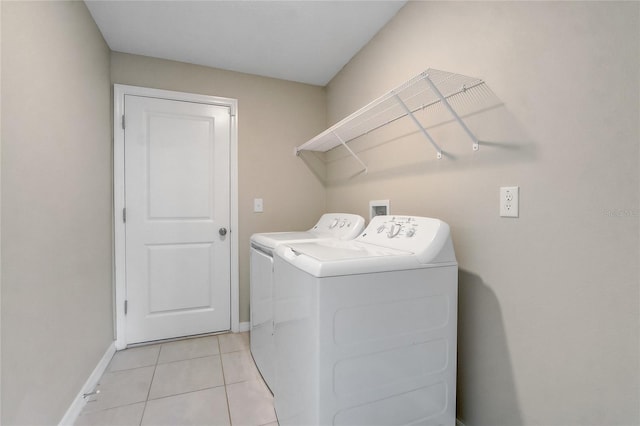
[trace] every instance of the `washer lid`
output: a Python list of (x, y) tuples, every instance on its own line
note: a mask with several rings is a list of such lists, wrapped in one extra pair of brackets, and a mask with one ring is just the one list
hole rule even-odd
[(288, 244), (288, 245), (295, 254), (303, 254), (311, 257), (320, 262), (343, 261), (350, 261), (358, 259), (367, 258), (389, 256), (404, 256), (411, 255), (411, 252), (388, 248), (375, 246), (370, 244), (359, 243), (355, 241), (348, 242), (335, 240)]
[(259, 233), (251, 235), (251, 242), (272, 249), (283, 243), (310, 241), (314, 241), (333, 238), (338, 239), (350, 240), (358, 236), (364, 228), (364, 219), (358, 215), (343, 213), (329, 213), (322, 215), (314, 227), (308, 231)]
[(251, 240), (252, 243), (256, 243), (262, 246), (272, 249), (285, 242), (307, 241), (312, 240), (317, 240), (322, 237), (316, 233), (308, 231), (302, 232), (286, 232), (264, 233), (256, 234), (252, 235)]
[(412, 253), (394, 249), (382, 248), (369, 244), (347, 241), (342, 242), (333, 240), (309, 243), (284, 244), (275, 249), (277, 263), (283, 261), (316, 277), (324, 277), (348, 275), (422, 268), (427, 267), (419, 263), (417, 259)]

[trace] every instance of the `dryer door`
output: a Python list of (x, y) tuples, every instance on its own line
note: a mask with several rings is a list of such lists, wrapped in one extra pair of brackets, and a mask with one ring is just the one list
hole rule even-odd
[(274, 364), (273, 311), (273, 257), (252, 247), (250, 253), (250, 313), (251, 321), (250, 346), (253, 357), (258, 368), (268, 386), (272, 389)]

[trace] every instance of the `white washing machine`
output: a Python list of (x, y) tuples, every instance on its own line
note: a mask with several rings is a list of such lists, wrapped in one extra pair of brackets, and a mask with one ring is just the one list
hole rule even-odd
[(438, 219), (403, 216), (376, 216), (360, 236), (353, 240), (287, 244), (277, 248), (275, 257), (274, 330), (277, 356), (275, 406), (280, 425), (454, 425), (456, 400), (457, 264), (448, 225)]
[(281, 232), (253, 234), (251, 238), (250, 264), (250, 349), (256, 364), (266, 383), (273, 392), (274, 385), (275, 353), (273, 331), (273, 252), (276, 247), (284, 243), (328, 240), (351, 240), (361, 233), (364, 228), (364, 219), (359, 215), (340, 213), (323, 214), (316, 225), (308, 231), (300, 232)]

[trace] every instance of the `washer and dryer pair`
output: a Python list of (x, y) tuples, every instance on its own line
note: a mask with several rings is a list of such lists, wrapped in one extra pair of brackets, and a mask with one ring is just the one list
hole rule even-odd
[(409, 216), (376, 216), (356, 239), (291, 242), (277, 246), (273, 257), (272, 332), (274, 401), (279, 425), (455, 425), (457, 294), (457, 264), (448, 225), (437, 219)]

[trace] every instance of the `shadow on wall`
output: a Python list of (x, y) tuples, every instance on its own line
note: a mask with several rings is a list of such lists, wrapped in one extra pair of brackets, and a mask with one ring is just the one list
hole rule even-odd
[(474, 170), (519, 162), (531, 162), (537, 158), (536, 145), (529, 137), (526, 130), (512, 113), (503, 105), (498, 105), (464, 117), (466, 123), (479, 138), (480, 151), (473, 151), (471, 141), (456, 122), (448, 121), (425, 127), (436, 141), (441, 144), (443, 159), (437, 159), (436, 152), (428, 141), (412, 123), (399, 121), (349, 143), (350, 147), (368, 167), (368, 174), (355, 173), (361, 166), (344, 148), (339, 146), (326, 153), (325, 163), (307, 164), (311, 169), (316, 168), (322, 172), (314, 171), (329, 186), (334, 186), (355, 181), (367, 181), (463, 170)]
[(315, 176), (319, 182), (323, 183), (327, 181), (327, 173), (325, 161), (325, 155), (323, 152), (309, 151), (300, 151), (295, 154), (306, 164), (309, 169)]
[(484, 283), (480, 277), (468, 271), (459, 269), (458, 357), (457, 390), (457, 418), (467, 426), (515, 426), (523, 424), (515, 386), (511, 359), (509, 354), (500, 306), (494, 292)]

